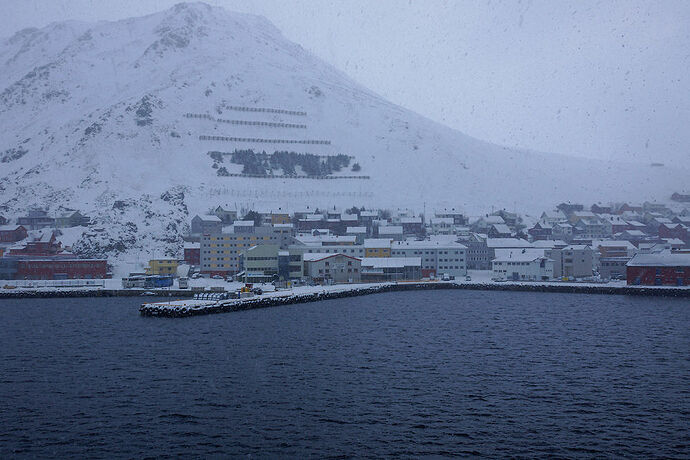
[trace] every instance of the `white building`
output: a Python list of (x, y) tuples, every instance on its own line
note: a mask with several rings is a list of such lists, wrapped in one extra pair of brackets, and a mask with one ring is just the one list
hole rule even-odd
[(554, 261), (542, 255), (539, 255), (538, 251), (521, 250), (516, 252), (512, 251), (508, 251), (492, 261), (493, 279), (498, 280), (533, 281), (538, 281), (549, 280), (553, 278)]
[(466, 256), (467, 246), (456, 242), (439, 239), (433, 240), (424, 240), (420, 241), (410, 240), (393, 242), (391, 246), (391, 257), (417, 257), (421, 258), (422, 266), (422, 276), (426, 277), (431, 276), (439, 276), (446, 274), (457, 276), (463, 276), (467, 273), (466, 264)]

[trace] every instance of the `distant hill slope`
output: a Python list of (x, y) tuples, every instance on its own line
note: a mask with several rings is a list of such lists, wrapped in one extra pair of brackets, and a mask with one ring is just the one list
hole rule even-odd
[[(256, 207), (313, 205), (464, 206), (470, 213), (496, 207), (536, 210), (567, 199), (583, 201), (659, 199), (687, 186), (688, 166), (659, 167), (601, 162), (514, 150), (479, 141), (387, 102), (285, 38), (264, 18), (230, 12), (201, 3), (179, 4), (161, 13), (119, 21), (90, 24), (74, 22), (55, 23), (42, 29), (27, 29), (0, 43), (0, 212), (15, 216), (33, 205), (77, 208), (94, 217), (97, 227), (77, 245), (85, 253), (120, 254), (123, 247), (173, 254), (179, 247), (179, 234), (192, 214), (219, 204)], [(321, 168), (314, 159), (339, 154), (351, 157), (345, 166)], [(276, 151), (316, 154), (283, 161), (271, 155)], [(231, 153), (239, 149), (259, 154), (241, 161)], [(314, 171), (326, 171), (320, 179)], [(306, 178), (278, 177), (287, 174)]]

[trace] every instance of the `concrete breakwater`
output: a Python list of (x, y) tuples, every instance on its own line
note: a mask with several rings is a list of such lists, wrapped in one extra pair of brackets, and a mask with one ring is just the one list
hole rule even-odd
[(148, 295), (146, 296), (169, 297), (190, 297), (195, 293), (189, 290), (165, 290), (155, 289), (147, 290), (125, 289), (43, 289), (39, 290), (25, 289), (8, 290), (0, 289), (0, 299), (39, 298), (59, 298), (82, 297), (134, 297)]
[(237, 300), (220, 301), (216, 303), (192, 306), (188, 305), (179, 306), (174, 304), (156, 303), (143, 304), (140, 308), (141, 316), (176, 318), (230, 312), (295, 304), (389, 292), (428, 290), (443, 290), (454, 289), (535, 292), (574, 293), (621, 295), (679, 297), (690, 297), (690, 289), (676, 288), (650, 288), (626, 286), (560, 285), (516, 284), (424, 283), (400, 283), (366, 287), (353, 287), (349, 289), (334, 291), (322, 291), (300, 294), (252, 298)]

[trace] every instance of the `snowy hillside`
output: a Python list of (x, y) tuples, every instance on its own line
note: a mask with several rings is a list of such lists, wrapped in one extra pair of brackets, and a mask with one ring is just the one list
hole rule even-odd
[[(688, 168), (617, 164), (512, 150), (476, 140), (387, 102), (291, 42), (264, 18), (234, 13), (201, 3), (181, 4), (157, 14), (115, 22), (90, 24), (67, 22), (19, 32), (0, 45), (0, 213), (14, 217), (35, 204), (56, 211), (61, 207), (75, 208), (95, 218), (96, 226), (75, 246), (85, 253), (118, 253), (125, 247), (174, 253), (179, 247), (179, 234), (191, 216), (218, 204), (242, 207), (298, 207), (305, 204), (423, 207), (461, 206), (473, 214), (494, 206), (537, 211), (564, 200), (584, 201), (665, 199), (674, 191), (687, 189)], [(242, 177), (244, 166), (232, 162), (232, 155), (210, 156), (209, 152), (232, 152), (238, 148), (270, 153), (279, 150), (326, 155), (343, 154), (353, 158), (347, 166), (330, 174), (331, 179)], [(286, 174), (284, 166), (269, 166), (270, 175)], [(303, 165), (296, 166), (294, 175), (306, 175)], [(353, 172), (354, 162), (362, 168)]]

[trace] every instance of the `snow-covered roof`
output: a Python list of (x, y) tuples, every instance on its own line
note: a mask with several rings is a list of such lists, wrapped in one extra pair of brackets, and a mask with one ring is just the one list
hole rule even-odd
[(532, 243), (533, 247), (538, 248), (545, 248), (549, 249), (558, 248), (562, 248), (567, 246), (567, 243), (561, 240), (538, 240), (533, 242)]
[(508, 233), (506, 234), (511, 234), (511, 231), (509, 227), (505, 224), (493, 224), (492, 227), (494, 229), (499, 233), (503, 234)]
[(685, 246), (686, 244), (683, 240), (676, 238), (668, 238), (663, 240), (669, 245), (678, 246)]
[(218, 216), (214, 215), (204, 215), (199, 217), (206, 222), (221, 222), (221, 220)]
[(430, 219), (431, 226), (432, 225), (450, 225), (454, 224), (454, 219), (452, 218), (435, 217)]
[(1, 226), (0, 227), (0, 231), (16, 231), (19, 227), (23, 227), (20, 225), (3, 225)]
[(361, 260), (361, 259), (347, 255), (339, 253), (304, 253), (303, 258), (304, 262), (311, 262), (318, 261), (332, 257), (341, 256), (356, 260)]
[(384, 248), (391, 248), (391, 239), (387, 238), (380, 238), (376, 239), (373, 238), (369, 239), (364, 239), (364, 247), (373, 249)]
[(185, 242), (184, 245), (184, 249), (200, 249), (200, 243), (198, 242)]
[(252, 220), (235, 220), (232, 225), (236, 227), (250, 227), (254, 226), (254, 221)]
[(423, 222), (422, 221), (421, 217), (403, 217), (399, 220), (401, 224), (420, 224)]
[(395, 234), (393, 235), (402, 234), (403, 232), (403, 227), (401, 226), (380, 226), (378, 230), (379, 234)]
[(592, 248), (588, 245), (580, 244), (575, 244), (573, 245), (569, 245), (562, 249), (567, 250), (581, 250), (590, 249)]
[(495, 249), (495, 260), (527, 260), (525, 259), (534, 260), (540, 257), (544, 257), (546, 248), (515, 248), (511, 249)]
[(596, 248), (603, 247), (607, 248), (616, 247), (624, 247), (627, 249), (636, 249), (633, 244), (626, 240), (592, 240), (592, 248)]
[(421, 257), (379, 257), (377, 258), (363, 258), (361, 263), (362, 267), (377, 269), (384, 268), (400, 268), (408, 266), (417, 266), (421, 267)]
[(358, 216), (355, 214), (342, 214), (340, 220), (346, 222), (354, 222), (358, 221)]
[(346, 229), (346, 233), (351, 234), (351, 233), (358, 234), (366, 234), (367, 232), (367, 228), (365, 227), (347, 227)]
[(525, 248), (532, 247), (532, 244), (525, 240), (516, 238), (486, 238), (487, 248)]
[(673, 253), (669, 251), (664, 251), (656, 253), (637, 253), (627, 264), (627, 266), (638, 267), (650, 266), (652, 267), (656, 266), (673, 267), (677, 266), (690, 267), (690, 253)]
[(462, 249), (466, 249), (466, 246), (458, 242), (439, 239), (434, 240), (415, 240), (395, 241), (392, 245), (392, 249), (416, 249), (433, 248), (437, 249), (441, 248)]
[(523, 253), (519, 252), (505, 255), (496, 258), (491, 261), (494, 262), (532, 262), (536, 260), (545, 259), (544, 255), (532, 252), (527, 252)]

